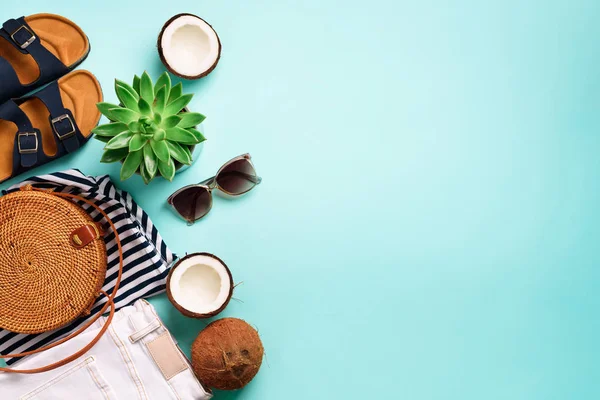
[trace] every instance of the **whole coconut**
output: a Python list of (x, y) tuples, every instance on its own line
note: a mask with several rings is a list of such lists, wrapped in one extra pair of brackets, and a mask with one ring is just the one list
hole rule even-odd
[(199, 379), (208, 386), (221, 390), (235, 390), (243, 388), (253, 379), (258, 372), (262, 363), (264, 352), (263, 346), (257, 331), (243, 320), (234, 318), (226, 318), (212, 322), (199, 334), (192, 346), (192, 363), (194, 371)]

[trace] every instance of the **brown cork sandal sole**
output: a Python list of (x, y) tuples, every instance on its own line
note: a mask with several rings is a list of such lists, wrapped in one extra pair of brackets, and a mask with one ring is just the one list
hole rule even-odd
[[(89, 138), (92, 130), (99, 122), (101, 115), (95, 104), (103, 101), (101, 86), (93, 74), (84, 70), (77, 70), (61, 78), (57, 81), (64, 106), (71, 111), (82, 134), (85, 138)], [(57, 145), (55, 136), (49, 122), (49, 111), (39, 99), (33, 98), (27, 100), (19, 106), (26, 114), (34, 127), (41, 131), (41, 143), (44, 153), (51, 158), (57, 154)], [(0, 120), (0, 182), (11, 178), (12, 173), (14, 142), (18, 128), (13, 122)]]
[[(90, 43), (82, 29), (73, 22), (59, 15), (43, 13), (25, 17), (26, 21), (38, 36), (43, 46), (56, 56), (68, 69), (73, 69), (81, 63), (88, 56), (90, 49)], [(28, 85), (36, 81), (40, 74), (39, 67), (31, 55), (21, 53), (11, 44), (0, 38), (0, 56), (6, 59), (13, 67), (22, 85)]]

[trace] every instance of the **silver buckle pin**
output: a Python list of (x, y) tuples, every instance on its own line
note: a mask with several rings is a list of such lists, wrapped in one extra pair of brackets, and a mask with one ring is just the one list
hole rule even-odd
[[(37, 38), (30, 29), (29, 30), (26, 26), (22, 25), (17, 30), (13, 32), (10, 36), (13, 41), (20, 46), (20, 48), (24, 50), (36, 40)], [(31, 36), (25, 43), (21, 44), (19, 44), (15, 38), (16, 34), (20, 32), (22, 29), (26, 30)]]

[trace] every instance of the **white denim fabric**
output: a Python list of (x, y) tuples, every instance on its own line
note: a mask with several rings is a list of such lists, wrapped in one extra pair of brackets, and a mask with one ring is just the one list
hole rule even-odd
[[(88, 352), (77, 360), (56, 370), (39, 374), (27, 375), (0, 373), (0, 399), (5, 400), (19, 399), (24, 400), (54, 400), (58, 399), (115, 400), (152, 399), (163, 400), (202, 400), (211, 398), (212, 394), (202, 386), (193, 373), (188, 360), (179, 349), (151, 305), (146, 300), (140, 300), (131, 306), (126, 307), (117, 312), (109, 329), (99, 342)], [(78, 337), (45, 352), (27, 357), (11, 367), (18, 369), (30, 369), (44, 366), (62, 359), (82, 348), (94, 337), (104, 323), (104, 317)]]

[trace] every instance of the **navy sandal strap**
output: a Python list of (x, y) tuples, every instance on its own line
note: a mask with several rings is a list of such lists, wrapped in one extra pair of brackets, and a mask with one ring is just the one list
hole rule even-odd
[(32, 84), (25, 86), (21, 85), (19, 92), (7, 96), (3, 94), (2, 97), (16, 97), (28, 91), (28, 86), (32, 86), (39, 83), (44, 83), (52, 81), (66, 74), (70, 71), (57, 57), (44, 47), (35, 31), (27, 24), (24, 17), (16, 19), (10, 19), (3, 24), (0, 30), (0, 35), (22, 53), (31, 55), (38, 65), (40, 72), (39, 78)]
[[(40, 132), (35, 128), (32, 132), (18, 132), (15, 139), (15, 146), (13, 154), (13, 170), (19, 163), (21, 167), (29, 169), (37, 165), (38, 161), (38, 153), (42, 150), (39, 142)], [(20, 159), (20, 162), (16, 161)]]
[(42, 151), (40, 144), (40, 132), (32, 126), (31, 122), (27, 116), (18, 106), (13, 100), (6, 102), (0, 106), (0, 119), (11, 121), (17, 125), (17, 131), (15, 138), (13, 156), (13, 176), (19, 171), (23, 169), (28, 169), (34, 166), (38, 163), (38, 156)]
[(69, 154), (80, 148), (85, 139), (82, 135), (77, 125), (71, 110), (64, 107), (59, 87), (57, 82), (53, 82), (42, 90), (29, 97), (35, 97), (42, 101), (50, 113), (49, 121), (55, 136)]
[(34, 129), (27, 115), (20, 109), (18, 105), (15, 101), (10, 100), (0, 105), (0, 119), (12, 122), (17, 125), (18, 131), (23, 132), (31, 131)]
[(22, 85), (19, 80), (18, 76), (12, 65), (4, 58), (0, 56), (0, 101), (4, 97), (2, 93), (19, 93), (22, 89)]
[(4, 37), (20, 51), (25, 54), (28, 52), (27, 48), (39, 39), (30, 26), (25, 21), (24, 17), (17, 19), (8, 19), (3, 25), (3, 29), (7, 35)]
[[(17, 127), (14, 141), (12, 177), (30, 169), (61, 157), (78, 149), (90, 139), (82, 135), (71, 110), (67, 109), (63, 103), (58, 82), (54, 82), (30, 96), (9, 100), (0, 105), (0, 119), (13, 122)], [(44, 152), (42, 145), (42, 136), (41, 131), (33, 126), (28, 116), (19, 106), (32, 98), (36, 98), (43, 102), (49, 113), (48, 123), (52, 129), (57, 146), (57, 153), (52, 156), (47, 156)]]

